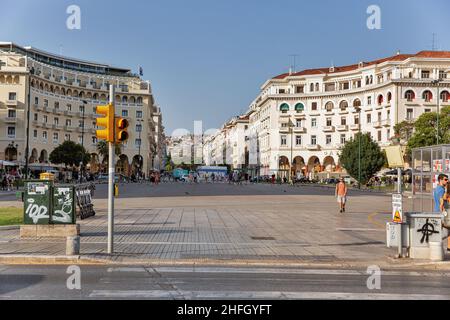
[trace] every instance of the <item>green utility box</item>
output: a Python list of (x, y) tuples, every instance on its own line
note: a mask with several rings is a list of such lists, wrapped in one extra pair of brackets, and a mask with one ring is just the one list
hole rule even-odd
[(33, 181), (25, 181), (24, 202), (24, 225), (42, 225), (65, 224), (76, 224), (75, 195), (75, 188), (72, 186), (54, 186), (52, 181), (44, 180), (37, 180)]

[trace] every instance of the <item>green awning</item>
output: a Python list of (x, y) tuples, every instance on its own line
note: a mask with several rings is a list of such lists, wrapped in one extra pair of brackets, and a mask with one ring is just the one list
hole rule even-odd
[(289, 111), (289, 105), (285, 103), (283, 103), (280, 107), (280, 111)]
[(304, 105), (301, 103), (297, 103), (295, 106), (295, 110), (298, 111), (304, 111), (305, 109)]

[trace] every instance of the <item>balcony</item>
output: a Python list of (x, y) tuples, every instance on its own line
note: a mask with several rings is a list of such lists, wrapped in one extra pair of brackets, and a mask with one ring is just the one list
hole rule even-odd
[(359, 131), (360, 127), (360, 125), (358, 124), (354, 124), (350, 126), (350, 129), (354, 131)]
[(323, 132), (333, 132), (335, 131), (335, 127), (333, 126), (324, 126), (323, 128)]
[(348, 131), (348, 125), (339, 125), (335, 128), (337, 128), (337, 131)]
[(390, 127), (391, 125), (391, 119), (386, 119), (382, 121), (382, 125), (385, 127)]
[(373, 125), (374, 128), (381, 128), (382, 126), (382, 121), (376, 121), (378, 122), (374, 122)]
[(306, 128), (304, 127), (294, 127), (294, 132), (297, 133), (306, 133)]
[(282, 133), (288, 133), (290, 132), (290, 128), (286, 126), (280, 126), (279, 128), (279, 132)]
[(63, 127), (63, 130), (66, 131), (72, 131), (75, 129), (71, 126), (67, 126), (67, 125)]
[(18, 103), (18, 101), (16, 100), (6, 100), (5, 104), (8, 106), (13, 107), (17, 107)]
[(5, 117), (4, 120), (5, 123), (17, 123), (17, 117)]
[(316, 151), (320, 149), (320, 146), (316, 144), (310, 144), (306, 145), (306, 148), (309, 150)]
[(7, 138), (10, 139), (15, 139), (16, 137), (16, 135), (14, 134), (7, 134)]
[(57, 114), (58, 115), (63, 114), (63, 111), (58, 108), (54, 108), (52, 111), (53, 114)]

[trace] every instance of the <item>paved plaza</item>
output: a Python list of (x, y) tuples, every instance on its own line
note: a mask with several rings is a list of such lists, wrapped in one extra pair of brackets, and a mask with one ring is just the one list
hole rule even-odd
[[(194, 185), (178, 183), (168, 183), (157, 186), (146, 184), (127, 184), (120, 187), (120, 196), (116, 201), (115, 232), (115, 254), (111, 256), (106, 255), (107, 231), (106, 185), (98, 185), (95, 194), (96, 216), (79, 222), (81, 226), (81, 256), (93, 259), (106, 259), (116, 262), (177, 261), (216, 261), (294, 263), (330, 263), (387, 262), (394, 251), (385, 247), (385, 222), (390, 219), (390, 196), (385, 194), (354, 191), (350, 193), (348, 208), (346, 214), (339, 214), (334, 196), (334, 191), (331, 187), (308, 186), (268, 185), (264, 184), (254, 185), (204, 184)], [(65, 255), (65, 241), (53, 239), (19, 239), (19, 229), (6, 229), (0, 230), (0, 255)]]

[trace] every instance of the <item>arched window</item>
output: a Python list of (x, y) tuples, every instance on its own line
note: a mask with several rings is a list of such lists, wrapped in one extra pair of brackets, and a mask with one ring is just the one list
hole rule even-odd
[(290, 108), (288, 104), (284, 103), (280, 106), (280, 111), (284, 113), (287, 113), (285, 112), (289, 111)]
[(310, 85), (310, 92), (314, 92), (314, 85), (312, 82)]
[(415, 98), (415, 92), (412, 90), (407, 90), (405, 93), (405, 99), (408, 101), (413, 101)]
[(361, 107), (361, 100), (357, 98), (357, 100), (356, 98), (353, 102), (353, 107)]
[(127, 96), (123, 96), (122, 99), (122, 103), (128, 103), (128, 99)]
[(316, 83), (315, 87), (315, 91), (319, 91), (319, 83)]
[(137, 104), (142, 104), (143, 102), (143, 101), (142, 97), (138, 97), (136, 101)]
[(339, 107), (341, 111), (346, 111), (346, 110), (348, 107), (348, 102), (344, 100), (342, 102), (341, 100)]
[(423, 92), (422, 97), (426, 102), (430, 102), (432, 100), (433, 96), (432, 92), (428, 90), (427, 90)]
[(384, 100), (384, 99), (383, 95), (380, 94), (377, 99), (378, 105), (382, 105)]
[(447, 91), (443, 91), (442, 93), (441, 91), (440, 97), (443, 102), (448, 102), (450, 95), (450, 93)]
[(390, 92), (388, 92), (387, 97), (387, 101), (389, 104), (392, 100), (392, 93)]
[(325, 108), (327, 112), (332, 112), (334, 107), (334, 106), (333, 102), (329, 101), (331, 102), (326, 103)]
[(296, 112), (301, 113), (299, 112), (303, 112), (305, 108), (303, 104), (301, 103), (297, 103), (295, 106), (295, 108)]

